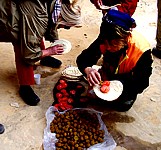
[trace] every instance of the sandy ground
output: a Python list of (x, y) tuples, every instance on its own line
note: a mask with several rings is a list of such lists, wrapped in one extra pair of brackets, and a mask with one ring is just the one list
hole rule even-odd
[[(95, 40), (99, 31), (99, 27), (102, 15), (89, 1), (85, 0), (83, 1), (82, 16), (82, 28), (72, 28), (69, 30), (59, 30), (60, 37), (69, 40), (72, 44), (72, 50), (67, 54), (56, 57), (62, 60), (63, 64), (60, 70), (56, 70), (39, 66), (35, 72), (38, 72), (42, 74), (41, 85), (32, 86), (41, 99), (41, 101), (38, 106), (32, 107), (25, 104), (18, 95), (18, 85), (13, 52), (11, 43), (0, 43), (0, 92), (0, 123), (4, 124), (6, 130), (4, 134), (0, 135), (0, 150), (37, 150), (42, 149), (43, 135), (43, 131), (46, 125), (45, 113), (53, 101), (52, 90), (54, 86), (61, 74), (61, 70), (70, 65), (76, 66), (75, 59), (83, 49), (89, 46), (91, 42)], [(103, 112), (103, 119), (107, 127), (117, 144), (116, 150), (161, 150), (161, 83), (161, 60), (154, 58), (153, 68), (153, 72), (150, 78), (150, 85), (142, 94), (138, 95), (136, 102), (130, 110), (124, 113), (110, 112), (104, 108), (99, 108), (95, 106), (94, 108)], [(143, 34), (149, 41), (152, 47), (155, 46), (156, 23), (157, 17), (156, 0), (144, 1), (146, 0), (140, 0), (140, 1), (133, 17), (137, 23), (137, 30)], [(48, 41), (45, 46), (49, 46)]]

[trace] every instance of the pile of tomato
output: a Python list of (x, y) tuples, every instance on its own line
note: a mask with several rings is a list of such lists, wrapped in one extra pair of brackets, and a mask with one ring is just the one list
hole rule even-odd
[(85, 88), (81, 83), (70, 81), (68, 81), (64, 79), (59, 79), (55, 86), (53, 90), (54, 101), (53, 105), (60, 111), (68, 110), (73, 108), (78, 102), (80, 95), (84, 92)]

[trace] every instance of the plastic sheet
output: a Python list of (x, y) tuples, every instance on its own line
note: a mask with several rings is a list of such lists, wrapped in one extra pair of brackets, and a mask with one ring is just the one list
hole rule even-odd
[[(105, 124), (104, 123), (101, 118), (102, 112), (99, 112), (93, 109), (83, 108), (74, 108), (73, 110), (77, 109), (86, 110), (89, 112), (87, 113), (95, 113), (97, 115), (100, 125), (100, 129), (105, 131), (104, 141), (103, 143), (99, 143), (92, 146), (86, 149), (89, 150), (114, 150), (114, 149), (116, 146), (116, 144), (113, 138), (108, 131)], [(45, 129), (44, 130), (44, 138), (43, 142), (44, 150), (56, 150), (55, 144), (58, 140), (55, 133), (51, 133), (50, 128), (50, 124), (54, 118), (55, 117), (54, 112), (54, 111), (58, 111), (54, 106), (50, 106), (47, 111), (46, 114), (46, 118), (47, 124)], [(61, 114), (65, 113), (66, 111), (62, 112), (58, 112)]]

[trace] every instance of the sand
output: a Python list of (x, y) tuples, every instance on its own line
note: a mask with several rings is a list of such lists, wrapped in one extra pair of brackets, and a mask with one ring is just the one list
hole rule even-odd
[[(41, 99), (41, 101), (38, 106), (32, 107), (25, 104), (18, 95), (18, 85), (14, 59), (13, 46), (9, 43), (0, 43), (0, 90), (0, 123), (4, 124), (5, 128), (4, 134), (0, 135), (0, 150), (37, 150), (42, 149), (43, 137), (43, 131), (46, 126), (45, 113), (54, 100), (52, 91), (54, 86), (61, 74), (61, 70), (70, 65), (76, 66), (76, 57), (80, 54), (82, 50), (86, 48), (94, 41), (98, 34), (102, 15), (100, 11), (95, 8), (88, 0), (84, 0), (82, 7), (82, 28), (72, 28), (69, 30), (60, 29), (59, 32), (60, 38), (69, 40), (72, 44), (72, 50), (67, 54), (54, 57), (61, 59), (63, 63), (61, 69), (53, 69), (39, 66), (35, 72), (42, 73), (41, 84), (32, 86)], [(153, 70), (150, 80), (150, 85), (143, 93), (138, 95), (137, 99), (132, 108), (128, 111), (123, 113), (115, 112), (110, 112), (104, 108), (98, 108), (96, 105), (94, 108), (103, 112), (103, 119), (107, 127), (117, 144), (116, 150), (143, 150), (147, 149), (152, 150), (160, 150), (161, 148), (161, 105), (161, 60), (154, 57)], [(157, 10), (156, 0), (144, 1), (146, 0), (140, 0), (135, 13), (133, 16), (137, 23), (137, 30), (143, 34), (149, 41), (152, 47), (156, 45), (155, 36), (156, 32)], [(46, 41), (46, 46), (50, 46), (50, 43)]]

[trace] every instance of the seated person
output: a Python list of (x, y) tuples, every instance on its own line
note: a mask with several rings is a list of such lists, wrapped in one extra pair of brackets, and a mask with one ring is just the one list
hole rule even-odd
[[(140, 34), (132, 30), (136, 25), (135, 20), (125, 13), (115, 10), (109, 10), (103, 19), (100, 29), (100, 34), (96, 40), (86, 49), (82, 51), (82, 53), (78, 56), (76, 61), (79, 69), (86, 77), (88, 81), (90, 86), (93, 86), (100, 83), (100, 81), (111, 80), (118, 80), (122, 82), (123, 86), (123, 92), (117, 100), (110, 102), (104, 102), (110, 107), (118, 111), (126, 111), (130, 109), (135, 101), (138, 94), (143, 92), (143, 90), (149, 86), (149, 78), (152, 72), (152, 68), (151, 66), (153, 61), (152, 59), (150, 46), (146, 39)], [(102, 56), (103, 60), (101, 69), (97, 71), (91, 67), (96, 64), (101, 57)]]

